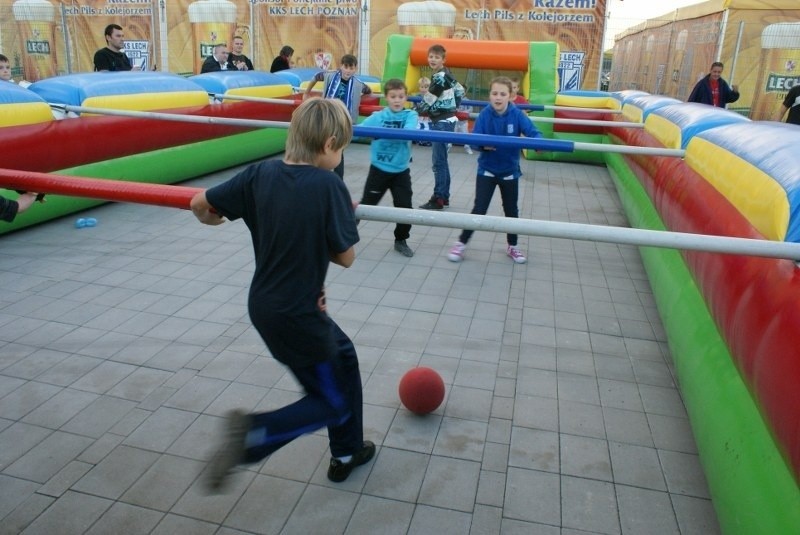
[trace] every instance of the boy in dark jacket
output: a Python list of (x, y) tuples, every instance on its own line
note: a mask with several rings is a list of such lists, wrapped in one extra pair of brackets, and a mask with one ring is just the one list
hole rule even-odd
[(724, 66), (722, 62), (713, 62), (711, 68), (710, 73), (697, 82), (688, 99), (688, 102), (693, 102), (716, 106), (716, 107), (725, 108), (727, 104), (737, 101), (740, 95), (736, 86), (730, 86), (721, 76)]

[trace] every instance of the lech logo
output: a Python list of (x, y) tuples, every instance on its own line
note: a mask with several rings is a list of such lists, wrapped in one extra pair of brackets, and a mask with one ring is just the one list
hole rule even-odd
[(583, 62), (586, 52), (576, 51), (572, 52), (561, 52), (558, 70), (560, 81), (560, 91), (571, 90), (579, 90), (582, 78)]
[(789, 91), (794, 85), (800, 84), (800, 76), (787, 76), (786, 74), (778, 73), (770, 73), (766, 82), (765, 92), (769, 93), (773, 93), (777, 92), (780, 93)]
[(50, 43), (46, 41), (26, 40), (26, 52), (29, 54), (43, 54), (50, 55)]

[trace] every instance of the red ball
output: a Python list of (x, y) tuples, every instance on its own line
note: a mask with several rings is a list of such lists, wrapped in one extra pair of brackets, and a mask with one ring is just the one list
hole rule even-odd
[(404, 406), (417, 415), (427, 414), (438, 408), (444, 399), (445, 389), (444, 383), (440, 375), (433, 369), (426, 367), (416, 367), (405, 373), (399, 384), (399, 397)]

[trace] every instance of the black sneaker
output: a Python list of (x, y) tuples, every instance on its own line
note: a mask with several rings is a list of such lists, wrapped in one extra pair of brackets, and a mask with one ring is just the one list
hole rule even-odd
[(407, 244), (405, 240), (395, 240), (394, 249), (401, 254), (407, 257), (413, 257), (414, 253)]
[(362, 465), (370, 461), (374, 456), (376, 449), (374, 443), (370, 441), (364, 441), (361, 449), (353, 455), (350, 462), (345, 463), (335, 458), (331, 459), (327, 476), (330, 481), (337, 482), (342, 482), (346, 480), (354, 468)]
[(245, 448), (245, 438), (251, 427), (251, 416), (240, 410), (235, 410), (228, 413), (225, 428), (225, 436), (222, 443), (217, 451), (209, 462), (205, 478), (205, 485), (208, 492), (213, 493), (218, 493), (223, 491), (226, 485), (228, 477), (235, 466), (243, 461)]
[(420, 209), (431, 210), (442, 210), (444, 205), (444, 201), (437, 199), (433, 198), (424, 204), (419, 206)]

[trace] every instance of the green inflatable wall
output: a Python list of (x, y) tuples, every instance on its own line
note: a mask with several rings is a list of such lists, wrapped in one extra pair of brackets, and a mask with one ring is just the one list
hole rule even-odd
[[(640, 251), (668, 339), (679, 382), (718, 519), (723, 532), (730, 535), (787, 534), (800, 533), (800, 491), (733, 362), (732, 358), (680, 253), (670, 249), (641, 247)], [(606, 160), (631, 227), (665, 231), (664, 225), (642, 186), (619, 154), (608, 153)]]

